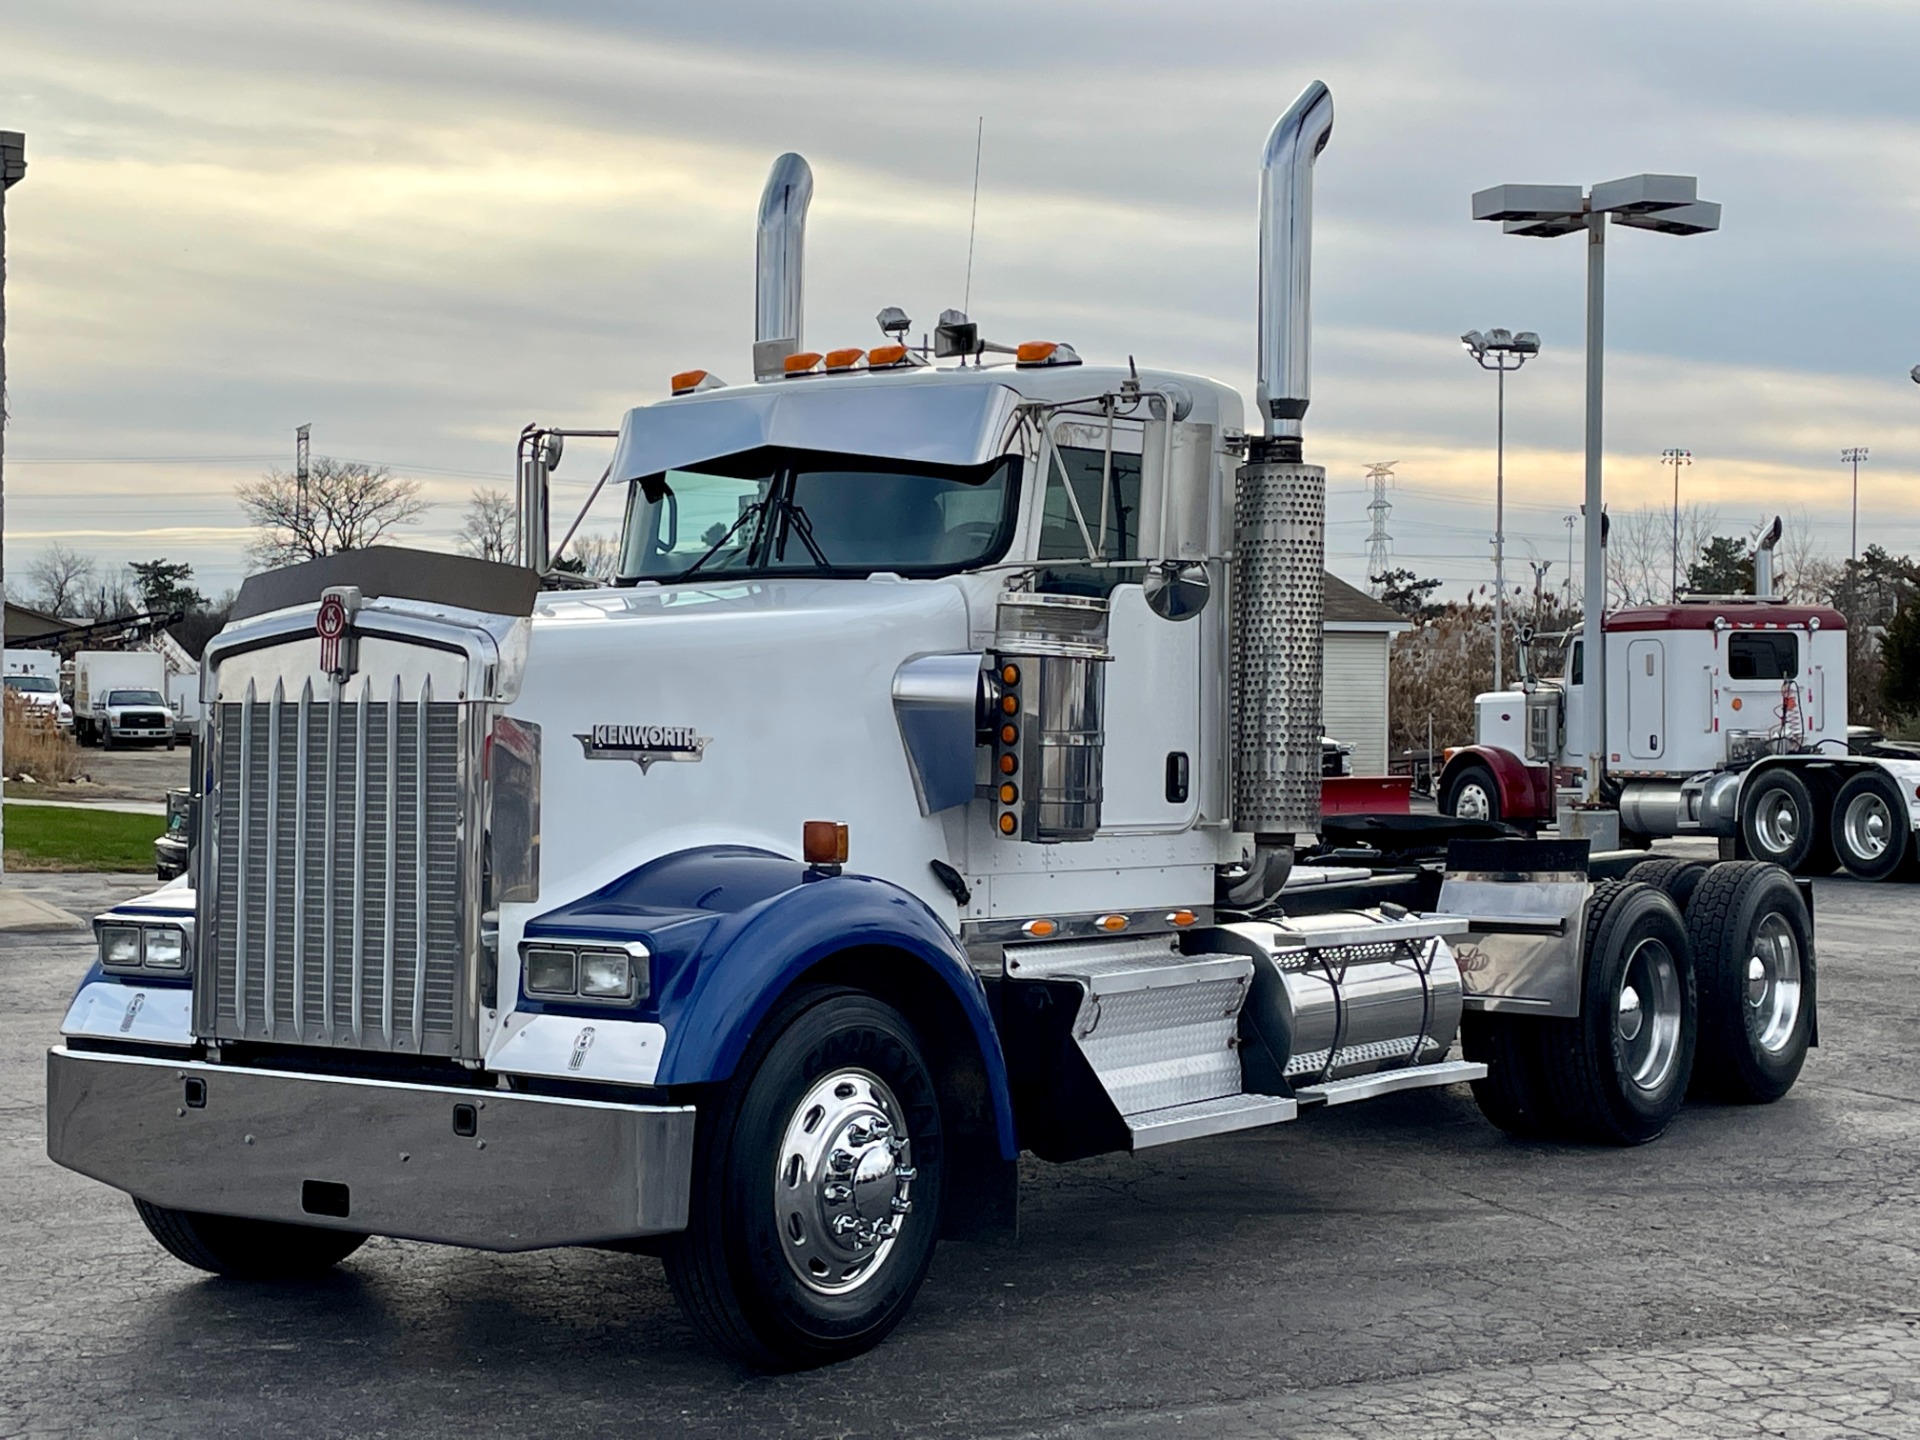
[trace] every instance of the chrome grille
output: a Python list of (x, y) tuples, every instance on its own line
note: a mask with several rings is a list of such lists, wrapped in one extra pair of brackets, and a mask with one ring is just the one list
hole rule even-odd
[(250, 683), (242, 699), (215, 707), (214, 801), (209, 808), (208, 858), (211, 930), (197, 986), (212, 1035), (223, 1038), (439, 1055), (458, 1054), (466, 966), (461, 943), (462, 706), (433, 700), (430, 682), (408, 697), (397, 678), (380, 700), (364, 680), (356, 697), (313, 696), (311, 683), (289, 698), (280, 682), (263, 698)]

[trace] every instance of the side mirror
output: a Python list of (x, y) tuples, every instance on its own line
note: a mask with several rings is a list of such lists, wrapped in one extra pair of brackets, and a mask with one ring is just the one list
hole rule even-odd
[(1183, 563), (1169, 560), (1150, 565), (1143, 578), (1143, 591), (1146, 602), (1152, 612), (1163, 619), (1176, 622), (1192, 619), (1201, 614), (1210, 600), (1211, 582), (1206, 567), (1198, 562)]

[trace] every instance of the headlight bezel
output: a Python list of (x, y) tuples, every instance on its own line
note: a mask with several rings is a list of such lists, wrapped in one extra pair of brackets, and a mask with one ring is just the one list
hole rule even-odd
[[(195, 938), (193, 921), (187, 917), (150, 920), (131, 916), (102, 916), (95, 920), (96, 958), (103, 972), (120, 977), (135, 976), (181, 979), (189, 977), (194, 971)], [(155, 936), (162, 937), (157, 955), (150, 939)], [(116, 941), (121, 952), (115, 955)], [(173, 957), (164, 959), (170, 949)]]
[[(581, 937), (542, 937), (526, 939), (520, 945), (521, 974), (519, 987), (527, 1000), (536, 1003), (631, 1009), (651, 997), (650, 949), (643, 942)], [(596, 965), (609, 972), (616, 961), (624, 969), (625, 985), (617, 990), (604, 980), (590, 990), (590, 968)]]

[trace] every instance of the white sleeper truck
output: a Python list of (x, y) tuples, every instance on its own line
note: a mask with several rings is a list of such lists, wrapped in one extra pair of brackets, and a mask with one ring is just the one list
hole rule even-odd
[(1316, 84), (1275, 126), (1262, 179), (1259, 389), (1251, 435), (1237, 393), (1203, 377), (1088, 363), (1053, 341), (999, 348), (951, 312), (931, 345), (908, 346), (906, 316), (882, 311), (883, 345), (813, 353), (801, 343), (801, 232), (812, 176), (796, 155), (778, 160), (762, 203), (755, 379), (733, 386), (697, 370), (624, 418), (605, 484), (626, 495), (617, 580), (564, 590), (548, 571), (544, 475), (561, 435), (531, 428), (523, 448), (524, 566), (370, 550), (256, 578), (204, 659), (196, 840), (188, 878), (98, 917), (98, 950), (48, 1058), (48, 1148), (56, 1161), (129, 1193), (156, 1240), (189, 1265), (243, 1278), (317, 1272), (377, 1234), (498, 1251), (590, 1245), (656, 1252), (688, 1313), (713, 1342), (759, 1366), (818, 1365), (875, 1345), (909, 1308), (939, 1240), (1010, 1232), (1022, 1150), (1055, 1162), (1267, 1127), (1396, 1091), (1469, 1082), (1490, 1119), (1513, 1132), (1626, 1145), (1654, 1139), (1693, 1088), (1763, 1102), (1789, 1089), (1816, 1034), (1812, 920), (1796, 882), (1769, 864), (1666, 865), (1624, 881), (1579, 843), (1463, 837), (1446, 861), (1336, 886), (1291, 861), (1318, 829), (1323, 471), (1303, 463), (1311, 166), (1332, 130), (1331, 98)]

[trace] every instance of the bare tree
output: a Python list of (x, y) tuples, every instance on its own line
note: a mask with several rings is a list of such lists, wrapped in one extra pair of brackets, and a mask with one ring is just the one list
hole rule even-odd
[[(1607, 591), (1609, 608), (1667, 602), (1674, 594), (1674, 517), (1671, 509), (1654, 507), (1611, 514), (1607, 546)], [(1678, 572), (1683, 582), (1690, 564), (1713, 537), (1718, 523), (1717, 510), (1710, 506), (1691, 504), (1682, 507), (1679, 516)]]
[(576, 534), (569, 545), (567, 554), (556, 559), (556, 568), (595, 579), (607, 579), (613, 576), (619, 559), (620, 545), (617, 537), (602, 533), (588, 534)]
[[(1827, 603), (1843, 577), (1843, 564), (1827, 556), (1819, 549), (1806, 506), (1797, 506), (1783, 516), (1782, 536), (1775, 548), (1776, 557), (1774, 579), (1777, 593), (1792, 604)], [(1771, 517), (1763, 517), (1762, 526), (1771, 525)]]
[(60, 543), (56, 543), (25, 566), (34, 603), (48, 614), (70, 618), (86, 613), (93, 599), (92, 591), (96, 565), (92, 557), (81, 554)]
[(482, 560), (511, 563), (517, 558), (517, 519), (513, 500), (503, 489), (475, 489), (471, 493), (455, 543), (462, 553)]
[(397, 477), (384, 467), (314, 456), (304, 488), (293, 474), (277, 471), (239, 485), (235, 495), (248, 518), (261, 532), (249, 549), (249, 558), (257, 568), (266, 569), (378, 544), (396, 527), (416, 524), (429, 507), (417, 481)]

